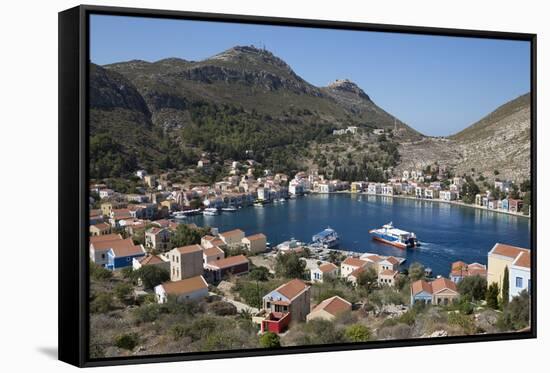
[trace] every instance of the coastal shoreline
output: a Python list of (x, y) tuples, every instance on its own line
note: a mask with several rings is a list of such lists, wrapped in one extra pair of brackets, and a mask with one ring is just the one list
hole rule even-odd
[(353, 192), (349, 191), (322, 192), (310, 192), (310, 194), (320, 195), (327, 194), (343, 194), (362, 195), (380, 197), (392, 198), (405, 199), (417, 201), (436, 202), (440, 203), (444, 203), (452, 205), (472, 208), (484, 211), (499, 213), (508, 215), (530, 219), (532, 217), (529, 215), (523, 215), (525, 214), (495, 209), (490, 209), (487, 207), (455, 201), (449, 201), (438, 199), (433, 199), (419, 198), (411, 196), (397, 195), (372, 194), (364, 192)]

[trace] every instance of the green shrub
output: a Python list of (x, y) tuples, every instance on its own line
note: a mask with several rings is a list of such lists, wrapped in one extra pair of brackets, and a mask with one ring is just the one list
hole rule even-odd
[(280, 337), (276, 334), (271, 332), (267, 332), (260, 336), (259, 341), (261, 347), (266, 348), (277, 348), (281, 346), (280, 341)]
[(219, 316), (235, 315), (237, 314), (237, 310), (236, 306), (228, 302), (222, 301), (212, 302), (208, 307), (208, 310), (213, 313)]
[(132, 292), (133, 288), (130, 284), (124, 283), (120, 283), (115, 286), (114, 291), (114, 292), (118, 299), (119, 299), (124, 301)]
[(145, 304), (133, 310), (133, 315), (137, 323), (141, 323), (152, 322), (158, 319), (161, 312), (159, 304)]
[(137, 334), (135, 333), (127, 333), (129, 334), (124, 334), (116, 336), (115, 339), (114, 344), (119, 348), (125, 349), (128, 350), (132, 350), (136, 347), (139, 342), (139, 338)]
[(361, 324), (355, 324), (348, 326), (345, 330), (345, 335), (348, 340), (352, 342), (365, 342), (369, 340), (371, 335), (371, 331), (365, 326)]
[(113, 272), (101, 266), (94, 263), (95, 262), (90, 262), (89, 271), (90, 269), (90, 278), (94, 280), (101, 281), (107, 280), (112, 278)]
[(106, 292), (102, 292), (95, 295), (95, 296), (90, 303), (90, 311), (93, 313), (104, 313), (108, 312), (114, 308), (114, 304), (112, 295)]

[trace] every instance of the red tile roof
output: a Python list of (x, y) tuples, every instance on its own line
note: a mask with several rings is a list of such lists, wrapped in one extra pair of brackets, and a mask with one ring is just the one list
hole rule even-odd
[(195, 252), (200, 251), (202, 251), (202, 247), (200, 245), (196, 244), (194, 245), (190, 245), (182, 247), (176, 248), (181, 254), (186, 254)]
[(446, 278), (442, 277), (441, 277), (431, 282), (433, 293), (437, 293), (445, 289), (448, 289), (457, 292), (457, 289), (456, 284), (452, 281)]
[(266, 236), (264, 234), (260, 233), (245, 237), (247, 239), (250, 241), (262, 240), (266, 240)]
[(224, 254), (224, 251), (219, 248), (220, 247), (214, 246), (203, 250), (203, 254), (207, 256), (213, 256), (217, 255)]
[(356, 267), (363, 267), (368, 264), (367, 263), (367, 262), (358, 258), (352, 257), (347, 257), (342, 263), (342, 264), (351, 266)]
[(219, 236), (228, 237), (238, 235), (243, 235), (244, 237), (244, 233), (242, 230), (238, 229), (234, 229), (234, 230), (224, 232), (219, 234)]
[(333, 296), (333, 297), (326, 299), (320, 303), (316, 306), (314, 308), (311, 312), (315, 312), (318, 311), (323, 310), (335, 316), (341, 312), (350, 311), (352, 308), (352, 304), (346, 300), (338, 296)]
[(523, 248), (504, 244), (498, 243), (497, 243), (490, 252), (490, 253), (508, 257), (511, 258), (515, 258), (522, 252), (528, 252), (531, 250)]
[(388, 269), (386, 269), (379, 273), (380, 276), (392, 276), (392, 277), (396, 276), (398, 272)]
[(116, 234), (112, 233), (114, 234), (109, 234), (97, 236), (90, 236), (89, 238), (90, 244), (99, 242), (117, 240), (121, 240), (122, 238), (123, 237), (119, 234)]
[(420, 294), (418, 293), (425, 292), (431, 295), (433, 292), (432, 287), (430, 283), (424, 280), (420, 280), (413, 282), (411, 285), (411, 290), (413, 295)]
[(173, 281), (166, 282), (160, 285), (164, 288), (164, 291), (168, 294), (176, 295), (180, 295), (193, 292), (198, 290), (207, 289), (208, 285), (202, 276), (196, 276), (187, 279), (171, 282)]
[(325, 273), (333, 271), (339, 268), (334, 264), (332, 263), (326, 263), (321, 265), (320, 264), (319, 268), (321, 271), (321, 272)]
[(530, 254), (527, 252), (521, 252), (514, 262), (513, 265), (526, 268), (531, 268), (531, 263)]
[(247, 264), (249, 263), (248, 259), (243, 255), (236, 255), (238, 256), (233, 256), (215, 261), (208, 263), (209, 266), (214, 267), (219, 269), (223, 269), (233, 267), (238, 265)]
[(290, 300), (292, 300), (305, 290), (309, 288), (304, 282), (298, 279), (294, 279), (286, 283), (275, 289), (277, 291)]
[(163, 259), (156, 255), (153, 255), (149, 254), (139, 259), (139, 263), (143, 266), (148, 265), (153, 265), (157, 264), (166, 263)]

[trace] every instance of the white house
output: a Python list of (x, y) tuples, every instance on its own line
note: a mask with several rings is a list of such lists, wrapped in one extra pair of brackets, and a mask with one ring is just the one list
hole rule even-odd
[(158, 303), (166, 303), (169, 296), (173, 296), (179, 301), (187, 301), (196, 300), (208, 296), (208, 285), (203, 276), (197, 276), (178, 281), (169, 281), (155, 287), (155, 292)]
[(456, 192), (448, 190), (444, 190), (446, 191), (441, 191), (439, 195), (440, 199), (446, 201), (452, 201), (457, 199), (457, 195)]
[(311, 281), (314, 282), (323, 282), (323, 278), (324, 279), (328, 277), (336, 278), (338, 275), (338, 268), (335, 264), (331, 263), (325, 263), (320, 265), (319, 264), (318, 268), (311, 270)]
[(515, 296), (519, 295), (520, 291), (526, 290), (530, 293), (531, 283), (531, 275), (530, 256), (530, 252), (526, 251), (520, 253), (511, 266), (509, 272), (509, 294), (510, 300)]
[(348, 257), (341, 263), (341, 267), (340, 274), (342, 278), (347, 278), (351, 273), (360, 268), (365, 268), (368, 264), (368, 262), (364, 260), (358, 258), (352, 257)]
[(379, 183), (369, 183), (367, 189), (367, 194), (381, 194), (382, 192), (382, 185)]

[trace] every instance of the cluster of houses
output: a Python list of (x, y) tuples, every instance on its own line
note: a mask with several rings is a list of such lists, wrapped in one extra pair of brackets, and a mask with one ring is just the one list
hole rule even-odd
[(173, 296), (179, 299), (197, 299), (208, 294), (208, 283), (219, 281), (230, 274), (238, 275), (247, 273), (249, 269), (249, 261), (245, 255), (238, 255), (225, 257), (225, 248), (239, 247), (249, 253), (258, 253), (266, 250), (266, 236), (261, 233), (248, 236), (241, 230), (237, 229), (202, 237), (200, 244), (171, 248), (169, 242), (170, 227), (154, 227), (149, 229), (146, 233), (146, 245), (149, 251), (142, 245), (136, 245), (130, 237), (125, 239), (119, 234), (108, 233), (90, 236), (90, 259), (96, 264), (108, 269), (113, 270), (130, 267), (136, 270), (144, 266), (158, 266), (170, 272), (170, 281), (159, 285), (154, 290), (160, 303), (166, 302), (168, 296)]

